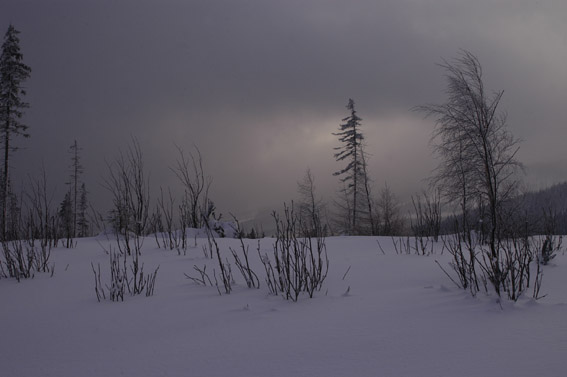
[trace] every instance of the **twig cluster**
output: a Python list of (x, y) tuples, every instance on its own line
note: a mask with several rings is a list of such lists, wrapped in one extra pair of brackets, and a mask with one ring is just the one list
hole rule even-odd
[(132, 296), (138, 295), (145, 293), (146, 297), (153, 296), (155, 288), (156, 279), (159, 266), (149, 274), (144, 274), (144, 264), (140, 262), (140, 253), (137, 252), (130, 256), (126, 253), (116, 250), (110, 246), (107, 251), (109, 256), (110, 280), (108, 284), (103, 285), (101, 281), (101, 272), (100, 263), (96, 266), (91, 262), (92, 270), (94, 274), (95, 284), (95, 293), (99, 302), (103, 299), (106, 300), (108, 291), (108, 299), (111, 301), (124, 301), (124, 295), (126, 291)]
[(498, 253), (494, 254), (489, 246), (481, 242), (481, 237), (472, 232), (469, 234), (460, 232), (455, 234), (442, 237), (444, 247), (452, 255), (452, 260), (449, 264), (454, 273), (454, 278), (440, 265), (443, 270), (457, 286), (470, 291), (474, 297), (482, 287), (487, 293), (489, 285), (500, 298), (504, 294), (508, 299), (516, 301), (529, 289), (533, 287), (532, 297), (538, 299), (542, 297), (541, 290), (543, 275), (542, 265), (548, 262), (561, 247), (561, 238), (550, 235), (541, 237), (525, 234), (498, 239), (497, 245)]
[(51, 207), (51, 197), (48, 192), (47, 178), (44, 170), (41, 178), (36, 181), (30, 180), (29, 190), (20, 195), (10, 194), (9, 203), (10, 210), (4, 236), (1, 241), (2, 245), (2, 252), (0, 256), (0, 277), (14, 278), (19, 281), (25, 279), (34, 277), (34, 272), (50, 272), (53, 276), (54, 270), (54, 264), (50, 265), (51, 251), (53, 247), (57, 247), (60, 239), (58, 219)]
[(51, 247), (43, 244), (38, 245), (34, 242), (29, 240), (13, 240), (2, 242), (3, 260), (0, 258), (0, 277), (4, 277), (15, 278), (18, 282), (22, 279), (34, 278), (34, 272), (50, 272), (53, 276), (54, 270), (54, 265), (49, 265), (51, 253)]
[[(208, 244), (208, 253), (212, 259), (215, 254), (216, 254), (223, 286), (225, 294), (230, 294), (232, 290), (232, 285), (234, 281), (232, 274), (231, 266), (228, 260), (223, 261), (220, 253), (220, 249), (217, 242), (215, 238), (215, 231), (211, 227), (208, 218), (205, 218), (204, 221)], [(213, 273), (217, 289), (220, 292), (218, 281), (216, 276), (216, 272), (213, 268)], [(205, 255), (207, 252), (205, 249)]]
[[(243, 232), (241, 228), (238, 220), (233, 216), (234, 221), (236, 225), (234, 226), (234, 230), (237, 235), (240, 244), (240, 248), (242, 252), (243, 259), (241, 259), (237, 251), (231, 247), (229, 247), (229, 251), (230, 250), (235, 262), (235, 264), (246, 282), (248, 288), (260, 288), (260, 282), (258, 277), (251, 267), (249, 261), (249, 246), (244, 244), (243, 237)], [(260, 241), (258, 241), (258, 250), (260, 247)]]
[(325, 240), (321, 231), (317, 237), (311, 238), (302, 235), (301, 221), (294, 211), (293, 205), (284, 207), (284, 219), (280, 218), (278, 214), (274, 212), (273, 217), (276, 223), (276, 240), (273, 246), (273, 260), (266, 254), (260, 255), (266, 274), (266, 283), (271, 294), (276, 295), (280, 294), (287, 300), (297, 301), (301, 293), (306, 292), (311, 299), (316, 291), (320, 290), (327, 275), (329, 263), (326, 250)]

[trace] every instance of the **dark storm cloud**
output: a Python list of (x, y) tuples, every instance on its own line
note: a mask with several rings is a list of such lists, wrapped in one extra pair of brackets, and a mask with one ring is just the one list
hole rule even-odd
[(36, 171), (42, 160), (61, 189), (64, 185), (68, 147), (76, 137), (84, 149), (84, 162), (92, 192), (105, 172), (105, 160), (111, 160), (133, 135), (141, 142), (155, 185), (174, 183), (167, 167), (175, 163), (174, 143), (188, 148), (194, 143), (202, 150), (207, 168), (215, 180), (213, 190), (222, 211), (243, 211), (274, 205), (293, 196), (295, 188), (306, 167), (310, 165), (326, 195), (331, 195), (337, 184), (331, 173), (339, 167), (331, 158), (336, 141), (332, 135), (343, 117), (349, 96), (355, 99), (364, 124), (374, 180), (380, 185), (386, 180), (403, 193), (417, 190), (433, 165), (427, 146), (430, 125), (409, 110), (414, 106), (443, 100), (443, 72), (434, 64), (452, 57), (463, 47), (477, 54), (485, 69), (488, 88), (505, 90), (504, 101), (512, 132), (525, 140), (521, 156), (528, 166), (538, 169), (537, 179), (553, 181), (565, 178), (565, 158), (560, 146), (564, 136), (562, 105), (567, 89), (566, 70), (561, 66), (567, 57), (566, 5), (559, 1), (203, 1), (4, 1), (0, 2), (0, 27), (11, 22), (20, 30), (24, 57), (33, 70), (28, 86), (30, 108), (25, 116), (33, 138), (19, 143), (27, 148), (15, 155), (19, 173)]

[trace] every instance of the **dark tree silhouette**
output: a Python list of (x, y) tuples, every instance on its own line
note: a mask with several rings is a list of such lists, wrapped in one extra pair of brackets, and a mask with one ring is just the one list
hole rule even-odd
[(333, 174), (336, 176), (342, 176), (341, 181), (344, 185), (342, 189), (345, 197), (349, 203), (345, 207), (349, 213), (346, 216), (350, 221), (348, 232), (352, 234), (356, 234), (360, 231), (359, 226), (360, 219), (364, 206), (364, 196), (365, 174), (366, 169), (363, 154), (362, 144), (364, 137), (361, 131), (361, 119), (356, 113), (354, 101), (350, 98), (346, 107), (350, 111), (350, 115), (342, 120), (343, 122), (339, 127), (339, 132), (332, 134), (339, 137), (342, 146), (334, 148), (337, 152), (334, 155), (336, 161), (347, 161), (347, 166)]
[(4, 37), (0, 59), (0, 135), (4, 150), (4, 159), (2, 179), (0, 186), (0, 197), (2, 208), (2, 231), (2, 238), (6, 239), (6, 231), (8, 207), (7, 202), (9, 179), (9, 161), (10, 153), (16, 149), (11, 143), (11, 138), (16, 135), (28, 137), (27, 126), (20, 121), (23, 115), (23, 110), (29, 107), (29, 104), (23, 101), (23, 97), (26, 93), (22, 85), (25, 80), (30, 77), (31, 68), (23, 63), (23, 56), (20, 51), (19, 40), (18, 36), (19, 32), (11, 24)]

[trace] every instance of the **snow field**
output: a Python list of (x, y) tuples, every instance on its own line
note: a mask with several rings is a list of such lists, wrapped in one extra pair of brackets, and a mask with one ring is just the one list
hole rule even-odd
[[(505, 302), (500, 306), (494, 297), (481, 293), (475, 298), (454, 286), (435, 263), (448, 264), (449, 255), (416, 256), (395, 254), (390, 238), (378, 238), (387, 254), (381, 254), (374, 237), (335, 237), (327, 239), (330, 268), (324, 287), (313, 299), (302, 298), (296, 303), (267, 294), (263, 269), (256, 252), (257, 241), (250, 240), (250, 260), (261, 281), (260, 289), (248, 289), (234, 265), (233, 272), (236, 282), (232, 294), (219, 296), (216, 288), (199, 286), (184, 277), (184, 273), (196, 276), (193, 265), (208, 265), (207, 272), (218, 271), (217, 261), (204, 258), (201, 247), (207, 240), (198, 238), (198, 247), (187, 250), (187, 256), (178, 256), (176, 251), (157, 249), (152, 237), (145, 240), (142, 258), (148, 273), (160, 265), (154, 297), (125, 295), (125, 302), (96, 301), (91, 263), (101, 263), (102, 283), (108, 282), (108, 258), (99, 243), (108, 243), (104, 238), (79, 239), (75, 249), (54, 249), (55, 276), (36, 274), (35, 278), (19, 283), (10, 279), (0, 280), (2, 331), (0, 337), (0, 376), (138, 376), (493, 376), (564, 376), (567, 365), (567, 300), (565, 255), (559, 255), (544, 271), (543, 292), (549, 295), (538, 301), (526, 298), (515, 303)], [(239, 248), (237, 239), (217, 239), (222, 253), (231, 260), (228, 247)], [(261, 252), (271, 253), (273, 239), (262, 239)]]

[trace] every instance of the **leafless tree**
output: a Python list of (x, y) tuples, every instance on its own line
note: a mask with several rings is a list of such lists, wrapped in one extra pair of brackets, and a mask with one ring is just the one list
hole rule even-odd
[[(152, 272), (148, 274), (144, 272), (144, 264), (141, 258), (141, 252), (145, 236), (151, 227), (152, 220), (149, 214), (150, 202), (150, 191), (149, 180), (146, 176), (141, 148), (134, 137), (126, 152), (121, 152), (119, 156), (112, 164), (108, 164), (109, 173), (104, 185), (113, 197), (113, 208), (111, 212), (111, 220), (114, 226), (116, 246), (118, 250), (114, 250), (112, 240), (107, 249), (103, 246), (110, 259), (110, 285), (106, 286), (111, 301), (123, 301), (125, 289), (133, 296), (145, 293), (147, 297), (153, 295), (157, 273), (159, 266)], [(96, 269), (93, 263), (92, 267), (95, 278), (95, 290), (98, 301), (106, 297), (104, 288), (101, 284), (100, 264)]]
[(149, 179), (147, 179), (143, 162), (143, 157), (141, 149), (136, 139), (132, 139), (132, 142), (127, 151), (119, 156), (112, 164), (108, 164), (109, 174), (104, 184), (105, 188), (113, 195), (113, 208), (111, 216), (116, 231), (125, 235), (129, 232), (132, 232), (138, 236), (145, 234), (149, 227), (150, 190), (149, 185)]
[(502, 224), (501, 212), (504, 203), (513, 197), (517, 183), (517, 174), (521, 165), (516, 158), (520, 143), (507, 129), (506, 114), (500, 111), (498, 107), (503, 94), (503, 90), (489, 95), (484, 88), (482, 68), (477, 58), (468, 51), (464, 51), (452, 62), (445, 61), (441, 66), (447, 73), (448, 86), (447, 91), (449, 98), (443, 105), (428, 105), (418, 108), (436, 119), (436, 127), (433, 134), (434, 148), (441, 159), (435, 178), (441, 190), (450, 198), (455, 198), (455, 188), (460, 187), (461, 198), (477, 198), (486, 208), (489, 225), (488, 239), (491, 251), (495, 258), (498, 253), (498, 240)]
[(297, 191), (299, 192), (300, 198), (298, 205), (299, 211), (299, 215), (306, 230), (308, 236), (314, 236), (316, 231), (319, 227), (322, 217), (323, 201), (317, 196), (316, 192), (315, 179), (310, 169), (307, 169), (303, 178), (301, 181), (297, 183), (298, 187)]
[(386, 182), (382, 189), (377, 203), (380, 210), (382, 223), (380, 233), (384, 235), (392, 235), (399, 234), (402, 229), (402, 220), (400, 216), (399, 202), (387, 183)]
[(25, 229), (27, 229), (27, 238), (33, 243), (37, 239), (40, 243), (42, 248), (45, 249), (58, 246), (58, 236), (56, 220), (55, 212), (52, 207), (53, 197), (53, 192), (49, 192), (48, 185), (47, 174), (43, 165), (38, 179), (30, 178), (29, 188), (26, 192), (27, 204), (27, 213)]
[(334, 200), (334, 204), (335, 208), (331, 217), (334, 230), (343, 233), (348, 233), (348, 230), (351, 229), (353, 211), (351, 210), (352, 206), (351, 197), (348, 192), (348, 190), (345, 183), (343, 182), (343, 187), (338, 191), (336, 199)]
[(433, 241), (438, 241), (441, 228), (441, 222), (442, 218), (441, 211), (441, 199), (438, 191), (436, 188), (432, 194), (427, 193), (425, 190), (420, 194), (411, 197), (414, 210), (414, 215), (411, 219), (411, 224), (412, 232), (415, 237), (432, 237)]
[(489, 253), (487, 257), (491, 270), (490, 275), (494, 281), (496, 292), (500, 294), (501, 283), (504, 279), (500, 254), (503, 239), (504, 219), (503, 212), (504, 204), (512, 198), (518, 185), (518, 175), (521, 165), (516, 156), (520, 143), (507, 129), (506, 114), (498, 109), (504, 91), (488, 94), (484, 85), (482, 68), (478, 59), (469, 51), (462, 51), (457, 58), (450, 62), (445, 61), (440, 65), (446, 72), (448, 100), (443, 104), (422, 106), (417, 109), (435, 118), (436, 126), (432, 138), (434, 149), (441, 161), (433, 180), (447, 199), (454, 201), (460, 200), (466, 229), (471, 229), (466, 223), (466, 213), (475, 201), (480, 213), (485, 212), (487, 218), (481, 219), (487, 227), (487, 238)]
[(179, 158), (175, 167), (171, 169), (176, 175), (183, 185), (184, 189), (184, 196), (182, 206), (186, 213), (182, 214), (188, 221), (188, 225), (193, 228), (202, 228), (204, 219), (208, 219), (212, 214), (214, 207), (208, 196), (209, 189), (213, 180), (205, 175), (201, 152), (196, 146), (194, 147), (195, 153), (192, 152), (187, 156), (182, 149), (178, 147)]
[[(375, 203), (372, 195), (370, 174), (369, 176), (367, 161), (368, 157), (366, 152), (363, 149), (361, 155), (363, 163), (363, 191), (367, 208), (367, 214), (369, 226), (369, 231), (367, 232), (371, 235), (378, 235), (378, 214), (375, 207)], [(361, 148), (364, 146), (362, 144)]]

